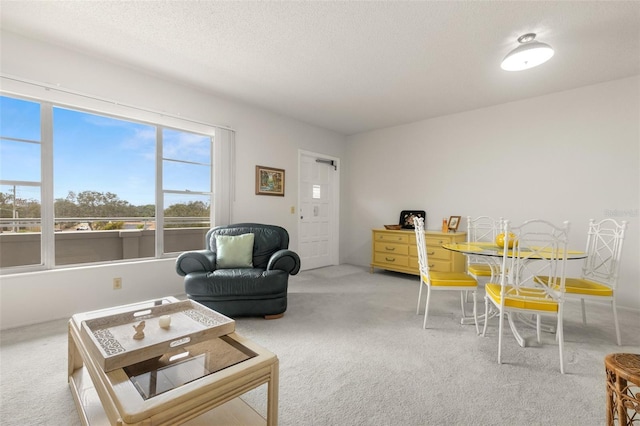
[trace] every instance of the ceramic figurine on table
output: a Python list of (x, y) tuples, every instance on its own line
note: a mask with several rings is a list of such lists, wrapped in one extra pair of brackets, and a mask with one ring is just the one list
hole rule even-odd
[(140, 324), (134, 325), (133, 324), (133, 328), (137, 331), (136, 332), (133, 337), (134, 339), (139, 340), (144, 338), (145, 336), (144, 331), (145, 325), (146, 325), (144, 320), (139, 323)]
[(159, 326), (164, 329), (169, 329), (171, 322), (171, 316), (169, 315), (164, 315), (159, 318)]

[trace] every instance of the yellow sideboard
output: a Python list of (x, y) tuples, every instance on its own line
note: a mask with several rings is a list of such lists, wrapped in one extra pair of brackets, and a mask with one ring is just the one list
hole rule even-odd
[[(372, 229), (372, 250), (371, 273), (376, 268), (416, 275), (419, 275), (419, 267), (415, 231), (411, 230), (400, 230)], [(465, 271), (465, 256), (442, 248), (442, 244), (456, 243), (466, 241), (466, 232), (448, 233), (426, 230), (425, 235), (428, 261), (430, 270), (443, 272), (452, 271), (461, 272)]]

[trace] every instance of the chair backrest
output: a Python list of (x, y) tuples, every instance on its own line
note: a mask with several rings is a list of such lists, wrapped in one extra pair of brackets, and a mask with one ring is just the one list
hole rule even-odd
[(430, 284), (429, 277), (428, 256), (427, 258), (425, 235), (424, 222), (424, 218), (420, 217), (414, 217), (414, 228), (416, 239), (417, 248), (419, 265), (420, 273), (421, 275), (428, 285)]
[(588, 256), (583, 265), (582, 274), (583, 278), (595, 281), (609, 286), (615, 289), (617, 282), (624, 237), (627, 226), (627, 221), (623, 221), (619, 223), (613, 219), (605, 219), (598, 222), (591, 218), (589, 226), (586, 249)]
[(535, 219), (526, 221), (518, 226), (512, 226), (508, 220), (503, 221), (505, 235), (515, 234), (515, 241), (511, 250), (505, 247), (502, 268), (508, 273), (502, 274), (503, 292), (507, 283), (511, 286), (511, 293), (520, 294), (528, 287), (539, 287), (534, 277), (541, 276), (549, 276), (548, 281), (544, 288), (547, 295), (557, 300), (562, 300), (564, 294), (569, 226), (569, 221), (564, 221), (561, 227), (544, 220)]
[(206, 233), (205, 242), (206, 249), (216, 252), (216, 246), (215, 235), (225, 235), (232, 236), (250, 233), (254, 233), (253, 260), (253, 264), (254, 268), (266, 268), (272, 254), (281, 249), (287, 249), (289, 244), (289, 235), (286, 229), (279, 226), (255, 223), (241, 223), (235, 224), (220, 226), (211, 229)]
[(501, 229), (500, 227), (502, 218), (497, 220), (488, 216), (481, 216), (474, 218), (467, 216), (467, 242), (494, 242)]
[[(488, 216), (479, 216), (473, 219), (471, 216), (467, 216), (467, 242), (495, 242), (497, 235), (501, 232), (502, 218), (497, 220)], [(478, 256), (466, 255), (466, 260), (467, 268), (476, 263), (484, 263), (484, 260)]]

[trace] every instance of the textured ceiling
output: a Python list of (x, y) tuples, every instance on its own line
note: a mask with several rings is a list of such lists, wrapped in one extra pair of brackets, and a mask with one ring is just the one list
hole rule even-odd
[[(272, 2), (164, 1), (1, 1), (1, 25), (4, 30), (78, 50), (170, 79), (228, 98), (232, 98), (345, 134), (350, 134), (498, 104), (640, 74), (640, 2), (578, 1), (518, 1), (332, 2), (318, 1)], [(538, 33), (538, 40), (552, 45), (557, 52), (550, 62), (531, 70), (514, 73), (500, 70), (500, 60), (517, 45), (516, 37), (528, 32)]]

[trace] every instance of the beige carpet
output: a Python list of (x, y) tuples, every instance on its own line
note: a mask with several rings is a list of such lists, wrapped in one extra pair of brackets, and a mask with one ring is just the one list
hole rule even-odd
[[(520, 348), (509, 334), (505, 333), (502, 365), (497, 365), (497, 319), (490, 322), (487, 338), (478, 337), (473, 326), (459, 325), (459, 298), (454, 294), (434, 294), (428, 331), (422, 329), (422, 317), (414, 314), (418, 286), (416, 277), (378, 271), (371, 275), (366, 268), (343, 265), (299, 273), (290, 280), (289, 309), (283, 318), (271, 321), (255, 318), (237, 318), (237, 332), (276, 353), (280, 360), (280, 393), (279, 416), (282, 425), (603, 425), (605, 418), (604, 355), (613, 352), (640, 352), (640, 313), (619, 310), (624, 347), (616, 347), (610, 307), (603, 305), (588, 305), (588, 326), (582, 326), (578, 303), (568, 303), (565, 318), (565, 376), (559, 373), (558, 349), (552, 335), (543, 335), (543, 345), (536, 345), (533, 330), (524, 330), (532, 347)], [(67, 363), (66, 318), (44, 324), (3, 331), (1, 335), (0, 366), (0, 425), (80, 425), (66, 379)], [(264, 386), (247, 394), (245, 399), (264, 414), (266, 409), (266, 390)]]

